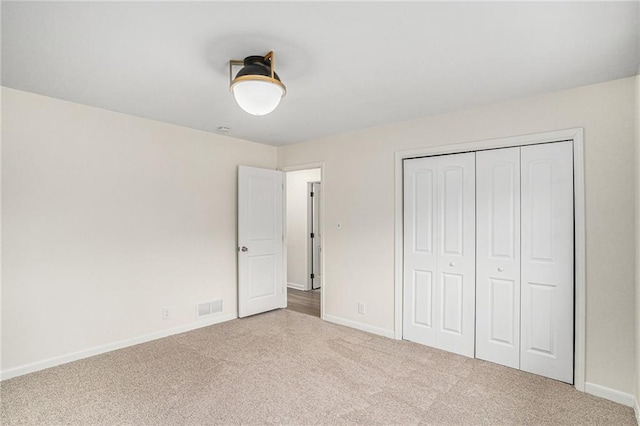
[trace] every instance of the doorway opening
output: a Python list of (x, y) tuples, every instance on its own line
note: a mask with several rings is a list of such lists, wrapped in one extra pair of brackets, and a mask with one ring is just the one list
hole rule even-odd
[(287, 305), (288, 309), (321, 318), (321, 303), (323, 282), (322, 271), (322, 241), (321, 204), (322, 184), (320, 167), (298, 170), (286, 171), (286, 219)]

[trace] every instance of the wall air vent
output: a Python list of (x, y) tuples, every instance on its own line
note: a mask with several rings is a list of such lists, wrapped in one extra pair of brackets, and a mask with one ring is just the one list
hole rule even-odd
[(223, 300), (213, 300), (215, 301), (210, 301), (199, 303), (197, 306), (196, 315), (197, 313), (197, 319), (203, 318), (213, 314), (223, 312)]

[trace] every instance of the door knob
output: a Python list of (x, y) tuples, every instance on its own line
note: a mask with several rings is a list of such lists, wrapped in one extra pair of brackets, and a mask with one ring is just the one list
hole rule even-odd
[(243, 245), (240, 249), (240, 251), (245, 252), (249, 251), (248, 250), (248, 248), (244, 246)]
[(449, 265), (450, 267), (454, 267), (455, 265), (455, 263), (454, 262), (450, 262)]
[(504, 268), (503, 267), (499, 267), (496, 269), (500, 272), (503, 272), (504, 270)]

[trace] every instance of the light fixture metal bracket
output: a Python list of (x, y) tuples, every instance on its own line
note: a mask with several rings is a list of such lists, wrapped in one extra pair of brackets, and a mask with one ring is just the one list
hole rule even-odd
[(243, 81), (265, 81), (276, 85), (282, 88), (283, 92), (282, 96), (286, 96), (286, 86), (276, 77), (274, 66), (274, 53), (272, 50), (263, 57), (264, 64), (269, 64), (270, 76), (256, 75), (246, 75), (233, 78), (233, 66), (246, 66), (245, 60), (229, 60), (229, 69), (230, 91), (233, 92), (234, 85)]

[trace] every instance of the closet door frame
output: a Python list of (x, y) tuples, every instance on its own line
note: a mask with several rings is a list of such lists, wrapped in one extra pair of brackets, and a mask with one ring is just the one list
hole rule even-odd
[(430, 147), (396, 152), (395, 157), (395, 218), (394, 307), (394, 335), (397, 340), (402, 340), (403, 298), (403, 178), (403, 163), (405, 159), (437, 155), (451, 154), (500, 148), (518, 147), (538, 144), (568, 141), (573, 142), (574, 194), (574, 244), (575, 266), (574, 272), (575, 288), (574, 337), (575, 341), (574, 354), (574, 387), (580, 391), (585, 392), (585, 376), (586, 300), (585, 296), (586, 284), (585, 204), (584, 153), (583, 128), (573, 128), (564, 130), (479, 141)]

